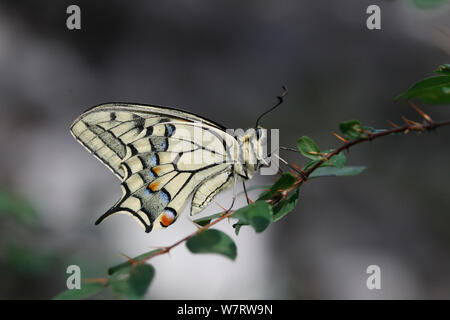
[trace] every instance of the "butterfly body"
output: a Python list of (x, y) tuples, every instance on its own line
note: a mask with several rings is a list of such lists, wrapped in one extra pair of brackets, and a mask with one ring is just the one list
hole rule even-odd
[(230, 133), (221, 125), (193, 114), (176, 109), (163, 107), (121, 103), (113, 103), (96, 106), (80, 115), (71, 126), (71, 133), (82, 145), (108, 167), (121, 181), (123, 196), (115, 205), (97, 220), (96, 225), (115, 213), (126, 213), (132, 215), (149, 233), (156, 227), (166, 227), (173, 223), (186, 206), (188, 199), (192, 194), (191, 214), (196, 214), (205, 208), (215, 195), (229, 187), (238, 179), (250, 179), (259, 168), (263, 159), (261, 152), (266, 139), (265, 131), (258, 128), (235, 134)]

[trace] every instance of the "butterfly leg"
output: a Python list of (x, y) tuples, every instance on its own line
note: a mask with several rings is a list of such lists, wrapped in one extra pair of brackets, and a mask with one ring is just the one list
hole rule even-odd
[(248, 195), (245, 183), (245, 181), (242, 181), (243, 188), (247, 202), (248, 206), (250, 203), (250, 199)]
[(226, 212), (230, 212), (232, 209), (234, 205), (236, 198), (236, 181), (237, 181), (236, 177), (234, 177), (233, 186), (233, 195), (232, 202), (228, 210), (226, 210)]

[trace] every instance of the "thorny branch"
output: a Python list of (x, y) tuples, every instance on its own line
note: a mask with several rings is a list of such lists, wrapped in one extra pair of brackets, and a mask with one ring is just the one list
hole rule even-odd
[[(405, 123), (403, 126), (398, 126), (391, 122), (390, 122), (393, 128), (388, 130), (384, 130), (380, 132), (374, 133), (367, 130), (362, 131), (363, 137), (349, 141), (334, 133), (332, 133), (344, 143), (341, 146), (328, 153), (322, 154), (322, 158), (313, 166), (307, 170), (304, 171), (295, 165), (289, 165), (289, 167), (297, 173), (296, 181), (292, 187), (287, 190), (283, 190), (282, 194), (284, 198), (286, 195), (297, 187), (303, 182), (307, 181), (309, 176), (324, 163), (331, 160), (332, 157), (343, 151), (363, 142), (369, 141), (390, 135), (397, 134), (406, 134), (413, 131), (419, 132), (430, 131), (434, 130), (440, 127), (450, 125), (450, 120), (438, 122), (433, 121), (430, 117), (414, 105), (411, 104), (414, 109), (424, 118), (424, 122), (420, 123), (402, 117)], [(127, 259), (133, 267), (134, 266), (144, 263), (148, 260), (161, 255), (168, 253), (174, 248), (203, 231), (209, 228), (225, 219), (230, 217), (233, 213), (231, 209), (226, 211), (225, 210), (221, 216), (202, 227), (197, 225), (198, 229), (194, 232), (179, 240), (171, 245), (164, 247), (160, 250), (149, 256), (137, 261), (132, 259)], [(298, 152), (297, 149), (281, 147), (285, 150)], [(276, 200), (267, 200), (268, 202), (273, 204)]]

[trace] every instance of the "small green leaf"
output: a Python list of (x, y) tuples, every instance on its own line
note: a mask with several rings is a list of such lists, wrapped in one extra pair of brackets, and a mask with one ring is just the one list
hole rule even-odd
[(437, 73), (443, 75), (450, 75), (450, 64), (444, 64), (440, 66), (439, 66), (437, 70), (434, 71)]
[(450, 75), (441, 75), (427, 78), (423, 80), (417, 82), (411, 86), (408, 90), (396, 97), (394, 101), (405, 100), (409, 100), (413, 98), (417, 98), (421, 99), (424, 103), (437, 104), (446, 104), (450, 103)]
[(78, 300), (85, 299), (94, 295), (101, 291), (101, 290), (105, 288), (105, 285), (101, 283), (91, 283), (87, 282), (89, 283), (82, 283), (80, 289), (75, 289), (67, 290), (58, 295), (53, 298), (53, 300)]
[[(127, 261), (125, 262), (109, 268), (108, 271), (108, 275), (111, 275), (123, 269), (130, 267), (131, 265), (130, 261)], [(133, 258), (131, 259), (134, 261), (139, 261), (147, 258), (161, 251), (161, 249), (155, 249), (140, 255)]]
[(347, 160), (346, 157), (343, 152), (341, 152), (331, 157), (332, 158), (328, 161), (324, 162), (324, 165), (327, 166), (332, 166), (338, 168), (343, 168), (345, 165)]
[(340, 123), (339, 127), (342, 133), (349, 139), (358, 139), (363, 138), (367, 136), (363, 131), (364, 131), (364, 129), (361, 124), (360, 121), (356, 120), (351, 120), (344, 122)]
[(275, 192), (279, 190), (285, 190), (291, 188), (294, 184), (296, 180), (294, 176), (292, 174), (288, 173), (283, 173), (281, 177), (270, 187), (271, 191)]
[(448, 0), (412, 0), (413, 4), (417, 7), (423, 9), (434, 9), (448, 2)]
[(224, 214), (224, 212), (220, 212), (209, 216), (204, 217), (194, 220), (194, 222), (201, 226), (204, 226), (210, 223), (211, 221), (212, 220), (218, 218)]
[(233, 227), (235, 230), (235, 234), (238, 235), (239, 235), (240, 230), (243, 225), (244, 224), (236, 223), (233, 225)]
[(386, 129), (376, 129), (372, 127), (368, 126), (364, 126), (363, 130), (364, 128), (364, 130), (374, 134), (379, 133), (386, 131)]
[(36, 248), (25, 246), (22, 244), (12, 242), (5, 245), (2, 254), (2, 262), (16, 272), (25, 275), (34, 275), (34, 276), (45, 273), (53, 266), (58, 263), (58, 256), (51, 252), (43, 251)]
[(191, 238), (186, 241), (186, 245), (189, 250), (193, 253), (216, 253), (224, 255), (228, 257), (233, 260), (235, 260), (237, 253), (237, 249), (235, 244), (233, 240), (227, 235), (223, 232), (215, 229), (208, 229), (199, 232), (198, 234)]
[(296, 180), (294, 176), (292, 174), (288, 173), (283, 173), (283, 174), (273, 185), (268, 187), (269, 190), (267, 190), (260, 194), (259, 198), (256, 200), (268, 200), (281, 195), (278, 190), (284, 190), (288, 189), (293, 186)]
[(130, 267), (126, 268), (114, 273), (113, 275), (109, 277), (109, 282), (112, 290), (125, 298), (134, 300), (141, 299), (146, 293), (155, 273), (153, 266), (148, 264), (140, 264), (134, 267)]
[(239, 219), (239, 224), (246, 225), (251, 225), (258, 233), (263, 231), (269, 226), (272, 221), (273, 217), (273, 212), (271, 206), (266, 202), (261, 200), (257, 200), (256, 202), (242, 208), (236, 211), (232, 215), (231, 217)]
[(321, 156), (314, 153), (319, 153), (320, 151), (318, 147), (312, 139), (306, 136), (302, 136), (297, 142), (297, 147), (301, 154), (307, 158), (313, 160), (317, 160), (321, 159)]
[(321, 167), (317, 169), (310, 174), (309, 178), (313, 178), (331, 176), (350, 176), (357, 175), (363, 172), (367, 167), (363, 166), (350, 166), (341, 168), (327, 167)]
[(273, 198), (275, 194), (273, 194), (275, 193), (271, 191), (273, 190), (267, 190), (265, 191), (259, 195), (258, 199), (256, 200), (268, 200)]
[(296, 188), (286, 199), (281, 201), (273, 207), (273, 222), (275, 222), (282, 218), (293, 210), (294, 210), (297, 204), (299, 195), (299, 188)]
[(303, 169), (303, 171), (306, 171), (312, 168), (316, 165), (322, 161), (320, 160), (310, 160), (312, 161), (308, 161), (305, 165)]
[(19, 223), (27, 225), (36, 225), (38, 221), (38, 217), (36, 211), (32, 207), (29, 201), (22, 197), (7, 191), (0, 191), (0, 216), (4, 215), (10, 217)]

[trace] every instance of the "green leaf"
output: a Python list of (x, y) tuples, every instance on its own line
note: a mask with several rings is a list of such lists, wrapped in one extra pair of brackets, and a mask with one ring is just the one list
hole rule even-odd
[(273, 198), (274, 196), (274, 192), (273, 194), (272, 190), (267, 190), (265, 191), (259, 195), (258, 199), (256, 200), (268, 200)]
[(38, 217), (36, 211), (32, 207), (29, 201), (24, 198), (9, 192), (4, 191), (0, 191), (0, 216), (6, 216), (10, 217), (19, 223), (27, 225), (36, 225), (38, 221)]
[(204, 226), (210, 223), (211, 221), (212, 220), (218, 218), (224, 214), (224, 212), (220, 212), (209, 216), (204, 217), (194, 220), (194, 222), (201, 226)]
[(313, 160), (317, 160), (321, 159), (321, 156), (313, 153), (319, 153), (320, 151), (318, 147), (312, 139), (306, 136), (302, 136), (297, 142), (297, 147), (301, 154), (307, 158)]
[(450, 64), (444, 64), (440, 66), (439, 66), (437, 70), (434, 71), (437, 73), (443, 75), (450, 75)]
[(357, 175), (363, 172), (367, 167), (363, 166), (349, 166), (341, 168), (327, 167), (321, 167), (317, 169), (310, 174), (309, 178), (313, 178), (331, 176), (350, 176)]
[(367, 136), (363, 131), (364, 131), (364, 129), (361, 124), (360, 121), (356, 120), (351, 120), (344, 122), (340, 123), (339, 127), (342, 133), (349, 139), (358, 139), (363, 138)]
[(125, 298), (134, 300), (141, 299), (146, 293), (155, 273), (155, 270), (152, 265), (146, 264), (140, 264), (134, 267), (130, 267), (126, 268), (114, 273), (113, 275), (109, 277), (109, 282), (112, 290)]
[(343, 152), (340, 152), (332, 157), (329, 161), (324, 162), (324, 165), (327, 166), (332, 166), (338, 168), (343, 168), (345, 165), (347, 160), (346, 157)]
[(427, 78), (423, 80), (417, 82), (411, 87), (406, 91), (395, 98), (395, 101), (404, 100), (409, 100), (413, 98), (417, 98), (421, 99), (424, 103), (437, 104), (446, 104), (450, 103), (450, 75), (441, 75)]
[(237, 254), (237, 249), (235, 244), (233, 240), (227, 235), (221, 231), (214, 229), (208, 229), (199, 232), (198, 234), (191, 238), (187, 240), (186, 245), (189, 250), (193, 253), (216, 253), (221, 254), (235, 261)]
[(247, 225), (251, 225), (258, 233), (263, 231), (269, 226), (272, 221), (273, 217), (273, 212), (271, 206), (266, 202), (262, 200), (257, 200), (256, 202), (242, 208), (236, 211), (232, 215), (231, 217), (239, 219), (238, 224)]
[(449, 1), (447, 0), (412, 0), (413, 4), (417, 7), (423, 9), (433, 9), (443, 5)]
[(101, 291), (101, 290), (105, 288), (105, 285), (101, 283), (82, 283), (80, 289), (75, 289), (67, 290), (58, 295), (53, 298), (53, 300), (76, 300), (85, 299), (94, 295)]
[(36, 248), (28, 247), (18, 243), (12, 242), (6, 245), (3, 252), (1, 254), (2, 262), (16, 272), (26, 275), (35, 275), (46, 273), (50, 268), (58, 263), (58, 257), (54, 254), (50, 252), (42, 251)]
[(294, 184), (296, 180), (294, 176), (292, 174), (288, 173), (283, 173), (282, 175), (270, 188), (272, 192), (275, 192), (279, 190), (285, 190), (291, 188)]
[(257, 200), (268, 200), (281, 195), (278, 191), (279, 190), (284, 190), (288, 189), (293, 186), (296, 180), (294, 176), (292, 174), (288, 173), (283, 173), (283, 174), (273, 185), (268, 187), (269, 189), (260, 194), (260, 195)]
[(312, 160), (308, 162), (307, 162), (303, 169), (303, 171), (306, 171), (312, 168), (316, 165), (322, 161), (320, 160)]
[[(131, 266), (131, 262), (129, 261), (127, 261), (125, 262), (109, 268), (108, 271), (108, 275), (111, 275), (123, 269), (127, 268)], [(134, 261), (139, 261), (147, 258), (161, 251), (161, 249), (156, 249), (142, 254), (131, 259)]]
[(243, 225), (244, 224), (236, 223), (233, 225), (233, 227), (235, 230), (235, 234), (238, 235), (239, 235), (240, 230)]
[(374, 134), (379, 133), (386, 131), (386, 129), (376, 129), (372, 127), (368, 126), (364, 126), (363, 129), (366, 131), (370, 132)]
[(287, 198), (281, 201), (273, 207), (273, 222), (275, 222), (282, 218), (289, 213), (294, 210), (297, 204), (299, 195), (299, 188), (296, 188)]

